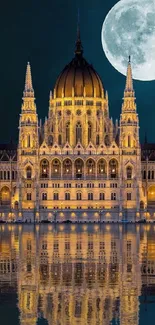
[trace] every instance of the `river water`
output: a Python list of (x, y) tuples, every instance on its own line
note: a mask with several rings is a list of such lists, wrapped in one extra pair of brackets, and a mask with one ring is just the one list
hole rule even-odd
[(34, 325), (38, 324), (61, 325), (87, 324), (98, 325), (119, 325), (138, 325), (154, 324), (155, 314), (155, 225), (149, 225), (86, 225), (48, 225), (0, 225), (0, 323), (7, 325)]

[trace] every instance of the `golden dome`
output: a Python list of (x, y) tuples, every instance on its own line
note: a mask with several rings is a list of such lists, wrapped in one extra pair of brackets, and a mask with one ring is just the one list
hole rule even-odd
[(75, 56), (71, 62), (64, 68), (62, 72), (59, 76), (56, 82), (55, 89), (55, 98), (70, 97), (97, 97), (101, 98), (104, 92), (102, 82), (99, 76), (92, 66), (84, 59), (83, 54), (83, 50), (80, 37), (80, 33), (78, 30), (78, 35), (76, 43)]

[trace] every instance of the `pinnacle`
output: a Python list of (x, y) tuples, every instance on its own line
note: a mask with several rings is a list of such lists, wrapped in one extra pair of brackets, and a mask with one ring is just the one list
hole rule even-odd
[(31, 71), (30, 63), (28, 61), (27, 65), (26, 74), (25, 84), (24, 97), (34, 97), (34, 92), (32, 84), (32, 80)]
[(127, 71), (126, 83), (125, 92), (132, 92), (134, 91), (133, 86), (132, 72), (131, 63), (131, 58), (129, 55), (129, 60), (128, 64)]

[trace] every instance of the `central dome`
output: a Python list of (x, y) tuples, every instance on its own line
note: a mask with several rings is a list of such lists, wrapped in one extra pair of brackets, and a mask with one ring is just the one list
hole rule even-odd
[(78, 30), (78, 35), (76, 43), (75, 56), (71, 62), (64, 68), (62, 72), (59, 76), (56, 82), (55, 88), (55, 92), (56, 98), (69, 97), (96, 97), (101, 98), (104, 92), (102, 82), (99, 76), (92, 66), (84, 59), (83, 54), (83, 50), (80, 37), (80, 33)]

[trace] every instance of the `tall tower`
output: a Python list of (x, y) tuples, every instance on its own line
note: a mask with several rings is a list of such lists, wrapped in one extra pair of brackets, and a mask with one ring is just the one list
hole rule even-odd
[(39, 197), (38, 193), (39, 189), (39, 182), (38, 184), (39, 176), (38, 151), (39, 147), (38, 132), (38, 119), (35, 102), (33, 86), (32, 87), (31, 67), (28, 61), (26, 73), (25, 87), (23, 95), (23, 102), (21, 110), (20, 118), (19, 123), (19, 133), (18, 156), (18, 179), (19, 201), (19, 209), (30, 208), (39, 208), (38, 204)]
[(135, 208), (139, 211), (140, 201), (144, 200), (142, 190), (141, 165), (141, 153), (139, 139), (139, 120), (136, 108), (135, 97), (135, 93), (133, 87), (132, 70), (131, 66), (130, 57), (128, 62), (126, 82), (122, 107), (122, 112), (120, 118), (120, 157), (121, 167), (120, 165), (121, 180), (120, 207), (123, 207), (127, 209), (131, 208)]

